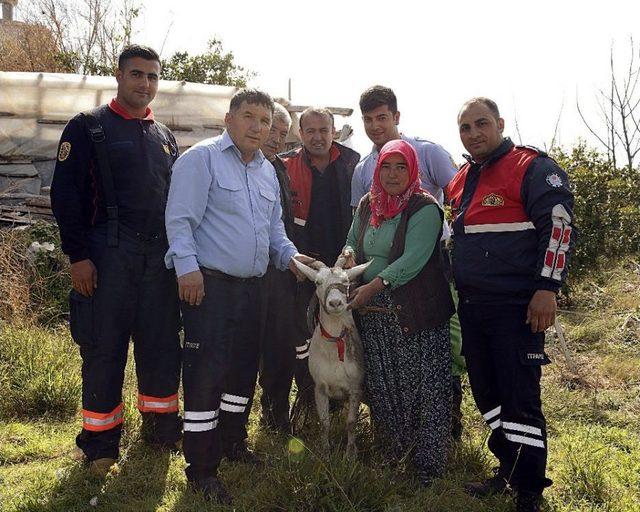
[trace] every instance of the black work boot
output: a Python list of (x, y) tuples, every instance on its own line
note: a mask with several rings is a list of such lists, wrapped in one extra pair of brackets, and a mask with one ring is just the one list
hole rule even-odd
[(231, 462), (239, 462), (249, 464), (256, 466), (264, 466), (264, 461), (252, 451), (248, 449), (245, 441), (234, 443), (224, 450), (224, 456)]
[(518, 491), (516, 498), (516, 512), (540, 512), (542, 504), (542, 494), (529, 492), (525, 491)]
[(202, 493), (205, 500), (226, 505), (232, 505), (232, 498), (220, 480), (215, 476), (205, 478), (188, 482), (190, 487), (195, 492)]
[(464, 489), (466, 493), (476, 497), (483, 497), (510, 491), (509, 483), (499, 471), (495, 471), (494, 476), (481, 482), (468, 482), (464, 484)]

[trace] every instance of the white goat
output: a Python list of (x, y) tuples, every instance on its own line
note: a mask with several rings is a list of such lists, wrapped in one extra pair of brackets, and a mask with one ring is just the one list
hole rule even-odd
[(349, 254), (342, 254), (332, 269), (322, 264), (312, 268), (294, 260), (295, 264), (302, 273), (316, 284), (316, 294), (320, 304), (318, 321), (310, 341), (308, 364), (310, 373), (315, 383), (315, 398), (317, 411), (322, 427), (322, 440), (325, 451), (329, 446), (329, 399), (348, 400), (347, 435), (347, 456), (356, 455), (355, 434), (355, 426), (362, 394), (364, 371), (362, 344), (351, 313), (347, 308), (350, 283), (363, 273), (370, 263), (362, 264), (346, 270), (342, 268)]

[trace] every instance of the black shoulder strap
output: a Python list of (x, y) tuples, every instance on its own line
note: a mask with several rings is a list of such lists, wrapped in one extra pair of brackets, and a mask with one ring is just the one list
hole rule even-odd
[(107, 245), (110, 247), (118, 247), (118, 210), (113, 177), (107, 152), (106, 139), (103, 127), (92, 112), (84, 112), (83, 114), (89, 134), (91, 140), (95, 148), (98, 168), (101, 179), (106, 205), (107, 219)]

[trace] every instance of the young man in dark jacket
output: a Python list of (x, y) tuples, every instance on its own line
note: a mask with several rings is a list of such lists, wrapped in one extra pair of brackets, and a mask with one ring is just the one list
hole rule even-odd
[(164, 265), (167, 242), (164, 226), (164, 217), (172, 166), (178, 155), (177, 143), (169, 129), (155, 120), (149, 105), (157, 92), (161, 63), (156, 52), (146, 47), (130, 46), (120, 54), (116, 77), (118, 84), (117, 95), (110, 103), (74, 117), (66, 126), (61, 138), (51, 192), (52, 208), (59, 225), (63, 250), (71, 261), (70, 328), (82, 356), (83, 397), (83, 429), (75, 441), (90, 463), (91, 471), (103, 476), (117, 459), (123, 419), (122, 390), (129, 340), (133, 338), (138, 382), (138, 408), (143, 415), (143, 437), (149, 442), (172, 446), (181, 438), (181, 423), (178, 416), (178, 388), (180, 373), (179, 311), (175, 278)]

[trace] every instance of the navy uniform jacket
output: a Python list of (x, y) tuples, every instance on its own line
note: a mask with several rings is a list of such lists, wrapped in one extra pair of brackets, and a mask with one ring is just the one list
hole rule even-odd
[[(147, 108), (147, 115), (142, 119), (133, 118), (113, 99), (109, 105), (100, 106), (92, 111), (104, 129), (111, 170), (119, 212), (119, 224), (134, 232), (146, 235), (160, 235), (164, 233), (164, 215), (171, 174), (171, 168), (178, 155), (177, 143), (171, 131), (164, 125), (154, 120), (152, 110)], [(101, 179), (99, 175), (93, 143), (90, 139), (83, 114), (79, 114), (70, 120), (63, 132), (58, 149), (58, 154), (51, 191), (52, 209), (60, 228), (62, 249), (69, 257), (72, 263), (89, 258), (88, 237), (92, 229), (106, 225), (106, 213)]]
[(566, 174), (549, 156), (534, 148), (514, 145), (509, 139), (505, 140), (484, 163), (469, 161), (452, 180), (448, 188), (453, 218), (453, 269), (456, 283), (461, 299), (467, 302), (488, 303), (527, 303), (538, 288), (557, 292), (566, 276), (568, 257), (577, 236), (573, 222), (573, 197)]

